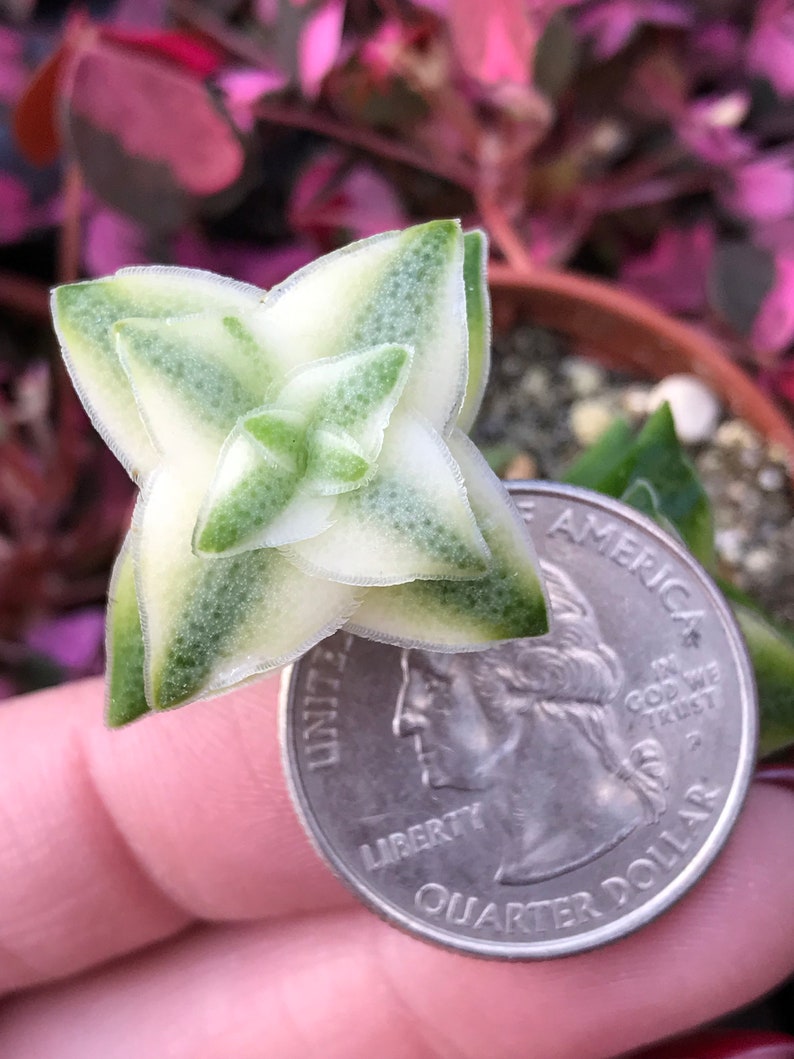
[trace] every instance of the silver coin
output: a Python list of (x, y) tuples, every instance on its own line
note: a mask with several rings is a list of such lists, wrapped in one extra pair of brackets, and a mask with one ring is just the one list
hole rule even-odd
[(446, 654), (402, 650), (338, 633), (307, 653), (285, 679), (281, 710), (285, 765), (294, 800), (311, 839), (343, 881), (380, 915), (425, 939), (483, 956), (534, 959), (574, 953), (620, 938), (664, 911), (698, 880), (724, 844), (745, 797), (754, 761), (756, 730), (755, 686), (743, 641), (722, 595), (684, 548), (642, 515), (589, 491), (542, 483), (513, 485), (513, 498), (528, 522), (543, 566), (552, 614), (551, 632), (542, 637), (508, 642), (483, 651)]

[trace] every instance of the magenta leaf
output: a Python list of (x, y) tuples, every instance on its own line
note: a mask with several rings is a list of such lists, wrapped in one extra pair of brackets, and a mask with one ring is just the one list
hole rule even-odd
[(747, 45), (747, 65), (750, 70), (767, 78), (782, 97), (794, 96), (794, 4), (789, 0), (762, 0), (757, 9), (753, 30)]
[(95, 671), (100, 658), (104, 639), (104, 612), (102, 607), (90, 607), (67, 613), (40, 623), (29, 630), (26, 637), (28, 646), (48, 657), (67, 669), (73, 677)]
[(408, 219), (392, 186), (370, 166), (360, 163), (346, 170), (344, 156), (336, 150), (330, 149), (313, 158), (296, 180), (289, 206), (289, 220), (294, 231), (317, 239), (318, 244), (330, 249), (339, 244), (340, 239), (360, 239), (386, 231), (406, 227)]
[(463, 70), (475, 80), (485, 84), (497, 84), (501, 82), (511, 82), (523, 85), (528, 84), (532, 61), (539, 34), (530, 20), (524, 0), (490, 0), (485, 5), (479, 0), (451, 0), (449, 16), (455, 52)]
[(675, 123), (677, 134), (686, 147), (702, 160), (720, 168), (731, 169), (739, 163), (751, 160), (753, 156), (753, 143), (737, 129), (746, 118), (750, 105), (749, 94), (743, 91), (734, 91), (724, 95), (700, 99), (688, 106)]
[(268, 290), (317, 257), (317, 248), (315, 244), (300, 239), (268, 248), (217, 241), (211, 243), (197, 232), (186, 230), (178, 235), (174, 242), (173, 250), (175, 263), (185, 267), (197, 268), (209, 271), (216, 270), (233, 278)]
[(593, 50), (596, 58), (603, 60), (611, 58), (627, 44), (638, 27), (644, 23), (660, 25), (684, 27), (690, 24), (692, 16), (685, 6), (664, 0), (607, 0), (588, 9), (576, 20), (579, 31), (593, 39)]
[(620, 277), (623, 285), (674, 313), (694, 314), (703, 310), (706, 303), (706, 279), (711, 265), (715, 242), (713, 228), (704, 222), (687, 229), (671, 229), (661, 232), (650, 252), (629, 259), (624, 263)]
[(0, 102), (9, 105), (15, 103), (24, 89), (29, 78), (29, 72), (24, 61), (25, 40), (22, 34), (9, 28), (0, 26)]
[(752, 345), (760, 354), (775, 355), (779, 354), (794, 341), (794, 257), (781, 255), (775, 259), (775, 284), (763, 300), (752, 327), (750, 338)]
[(756, 158), (736, 167), (732, 174), (733, 188), (724, 195), (725, 204), (738, 215), (756, 221), (773, 221), (780, 220), (794, 213), (794, 164), (790, 155), (782, 153), (774, 155), (770, 153)]
[(20, 180), (8, 173), (0, 173), (0, 243), (15, 242), (23, 238), (31, 226), (32, 210), (28, 189)]
[(100, 206), (91, 213), (86, 221), (83, 248), (83, 264), (88, 275), (97, 277), (109, 275), (126, 266), (149, 263), (150, 257), (147, 249), (148, 233), (142, 226), (115, 210)]
[(268, 95), (279, 91), (286, 87), (289, 79), (284, 72), (274, 69), (269, 70), (250, 68), (223, 70), (215, 80), (223, 95), (227, 111), (239, 129), (245, 132), (250, 132), (255, 124), (254, 105), (258, 100)]
[(126, 213), (163, 228), (174, 227), (184, 219), (186, 208), (183, 199), (212, 195), (230, 186), (241, 173), (244, 159), (242, 147), (231, 125), (221, 114), (201, 80), (163, 60), (98, 39), (80, 49), (71, 62), (64, 88), (64, 115), (68, 135), (86, 177), (99, 196)]
[(305, 96), (310, 99), (316, 98), (326, 75), (333, 67), (338, 57), (341, 46), (345, 7), (345, 0), (324, 0), (319, 9), (311, 14), (301, 32), (298, 48), (298, 63), (301, 87)]

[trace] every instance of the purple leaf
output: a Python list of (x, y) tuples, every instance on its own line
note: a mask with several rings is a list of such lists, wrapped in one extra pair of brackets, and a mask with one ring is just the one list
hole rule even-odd
[(779, 255), (775, 261), (775, 278), (774, 285), (764, 299), (752, 327), (750, 338), (752, 345), (760, 354), (777, 355), (784, 351), (794, 340), (794, 256)]
[(380, 82), (396, 71), (399, 58), (411, 43), (411, 33), (404, 23), (395, 18), (387, 17), (380, 24), (374, 33), (364, 41), (360, 52), (362, 60), (367, 69)]
[(714, 253), (715, 239), (711, 225), (704, 222), (687, 229), (671, 229), (662, 232), (649, 253), (626, 260), (621, 271), (620, 279), (625, 286), (674, 313), (694, 314), (704, 310), (707, 295), (706, 280)]
[(737, 90), (723, 95), (698, 100), (690, 105), (676, 123), (676, 132), (686, 147), (705, 162), (720, 168), (732, 168), (736, 163), (752, 160), (754, 150), (752, 142), (737, 130), (746, 118), (750, 105), (749, 93)]
[(148, 263), (150, 259), (147, 249), (148, 234), (145, 228), (114, 210), (99, 205), (90, 215), (86, 223), (83, 247), (83, 265), (90, 276), (106, 276), (125, 266)]
[(13, 105), (22, 93), (29, 79), (29, 72), (24, 62), (24, 38), (20, 33), (5, 27), (0, 27), (0, 102), (9, 105)]
[(266, 249), (231, 243), (209, 242), (196, 232), (184, 231), (176, 239), (174, 245), (174, 262), (183, 266), (211, 270), (254, 285), (263, 289), (268, 289), (286, 278), (293, 272), (317, 258), (317, 246), (301, 239)]
[(475, 80), (485, 84), (495, 84), (505, 81), (523, 85), (528, 84), (533, 56), (539, 33), (530, 20), (524, 0), (489, 0), (485, 5), (479, 0), (451, 0), (449, 15), (455, 53), (464, 71)]
[(305, 96), (313, 100), (319, 93), (324, 78), (333, 67), (338, 57), (341, 46), (345, 7), (345, 0), (325, 0), (317, 11), (310, 16), (301, 32), (298, 47), (298, 63), (301, 87)]
[(30, 227), (32, 210), (29, 193), (25, 185), (15, 177), (7, 173), (0, 173), (0, 243), (9, 243), (19, 241), (26, 234)]
[(101, 607), (90, 607), (71, 612), (39, 623), (28, 630), (25, 639), (28, 646), (50, 658), (69, 670), (72, 676), (84, 675), (95, 669), (100, 658), (104, 639), (104, 613)]
[(711, 22), (695, 30), (691, 39), (692, 43), (691, 58), (694, 70), (702, 74), (720, 75), (731, 74), (741, 65), (744, 54), (744, 38), (738, 26), (729, 22)]
[(386, 231), (404, 227), (410, 222), (390, 184), (371, 167), (363, 163), (346, 170), (344, 157), (340, 152), (330, 149), (313, 158), (297, 179), (289, 205), (289, 218), (293, 230), (316, 239), (320, 246), (334, 248), (341, 240), (360, 239)]
[(794, 168), (790, 155), (781, 153), (776, 155), (769, 153), (737, 166), (732, 173), (732, 189), (725, 193), (724, 200), (727, 207), (740, 216), (759, 221), (771, 221), (780, 220), (794, 213)]
[(762, 0), (757, 9), (755, 21), (747, 47), (747, 63), (748, 69), (767, 78), (782, 97), (794, 96), (794, 4), (789, 0)]
[(223, 94), (227, 111), (239, 129), (245, 132), (250, 132), (255, 122), (254, 105), (259, 99), (285, 88), (288, 83), (288, 76), (283, 72), (275, 69), (266, 70), (252, 69), (235, 69), (224, 71), (215, 79)]
[(596, 58), (603, 60), (611, 58), (627, 44), (638, 27), (644, 23), (668, 26), (686, 27), (692, 22), (692, 15), (685, 6), (666, 0), (606, 0), (584, 12), (577, 18), (577, 26), (580, 32), (593, 38), (593, 48)]

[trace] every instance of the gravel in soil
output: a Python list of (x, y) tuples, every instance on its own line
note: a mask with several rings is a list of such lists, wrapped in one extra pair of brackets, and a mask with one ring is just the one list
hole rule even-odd
[[(473, 435), (505, 478), (560, 478), (571, 461), (594, 441), (616, 416), (623, 416), (639, 428), (655, 402), (657, 385), (603, 368), (592, 362), (572, 355), (558, 335), (525, 325), (494, 341), (494, 363), (486, 398)], [(783, 451), (767, 444), (745, 422), (732, 418), (720, 407), (712, 418), (701, 403), (715, 398), (707, 392), (698, 395), (696, 387), (682, 386), (692, 404), (683, 406), (681, 413), (694, 422), (707, 424), (704, 431), (692, 430), (700, 439), (685, 445), (713, 503), (720, 573), (747, 592), (776, 617), (794, 623), (794, 495)], [(679, 411), (672, 405), (678, 422)]]

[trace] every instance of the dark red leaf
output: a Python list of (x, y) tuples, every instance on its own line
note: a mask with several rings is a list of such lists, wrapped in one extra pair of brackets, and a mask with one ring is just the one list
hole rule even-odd
[(138, 52), (169, 61), (180, 68), (190, 72), (203, 79), (215, 74), (223, 64), (224, 56), (219, 49), (203, 39), (191, 34), (179, 31), (138, 31), (121, 29), (111, 26), (102, 26), (101, 35), (104, 40)]
[(61, 148), (60, 134), (55, 118), (55, 104), (62, 77), (72, 50), (71, 43), (65, 43), (37, 69), (14, 110), (12, 120), (13, 134), (22, 156), (34, 165), (43, 166), (51, 163), (57, 158)]

